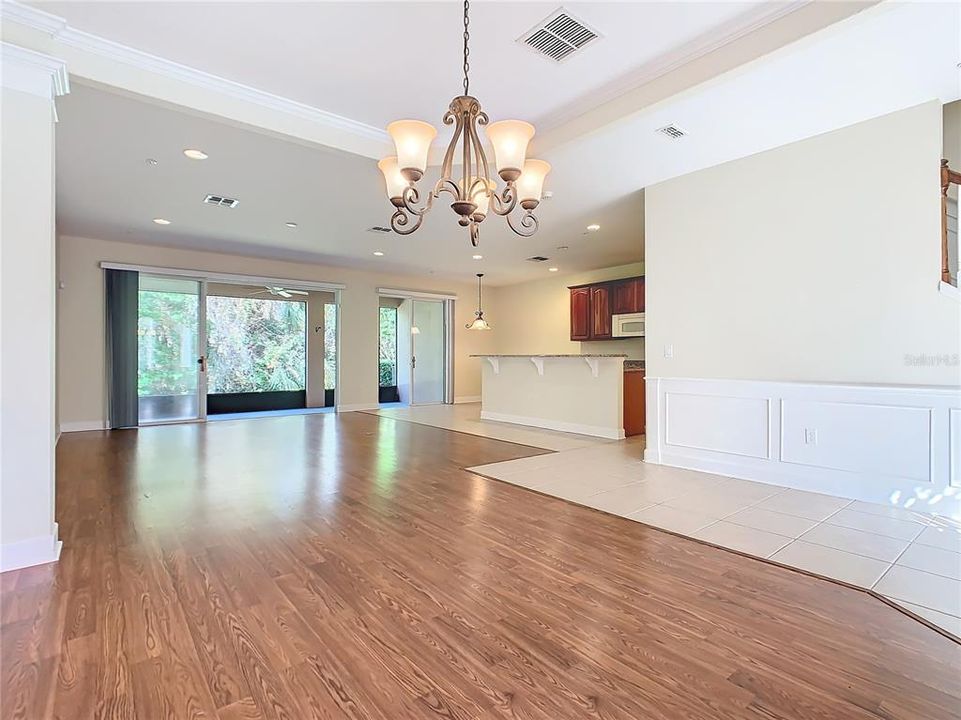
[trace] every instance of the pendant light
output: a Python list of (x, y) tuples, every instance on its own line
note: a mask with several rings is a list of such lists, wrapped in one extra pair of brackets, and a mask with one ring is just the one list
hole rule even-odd
[(484, 275), (483, 273), (477, 273), (478, 283), (478, 307), (475, 315), (475, 319), (470, 323), (466, 325), (466, 328), (470, 330), (481, 330), (488, 331), (492, 329), (488, 322), (484, 319), (483, 315), (481, 299), (481, 280)]

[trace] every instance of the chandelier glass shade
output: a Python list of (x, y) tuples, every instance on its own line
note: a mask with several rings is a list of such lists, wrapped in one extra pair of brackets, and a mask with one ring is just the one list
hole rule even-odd
[[(520, 120), (506, 120), (490, 123), (478, 100), (469, 94), (469, 1), (464, 1), (464, 94), (453, 98), (442, 120), (444, 125), (453, 125), (453, 134), (442, 161), (440, 178), (423, 198), (416, 184), (426, 173), (430, 147), (438, 132), (428, 123), (418, 120), (399, 120), (389, 124), (387, 130), (395, 145), (396, 155), (382, 160), (377, 164), (384, 176), (388, 198), (395, 209), (390, 221), (391, 228), (400, 235), (412, 234), (421, 226), (424, 217), (443, 193), (451, 195), (450, 207), (458, 217), (458, 224), (468, 228), (472, 246), (478, 245), (479, 227), (490, 213), (505, 217), (509, 227), (517, 234), (528, 238), (538, 230), (538, 220), (533, 213), (542, 198), (544, 181), (551, 168), (548, 162), (526, 158), (528, 146), (535, 132), (534, 125)], [(499, 189), (478, 130), (479, 126), (485, 128), (487, 139), (493, 149), (495, 173), (505, 185)], [(512, 215), (519, 204), (519, 218)]]

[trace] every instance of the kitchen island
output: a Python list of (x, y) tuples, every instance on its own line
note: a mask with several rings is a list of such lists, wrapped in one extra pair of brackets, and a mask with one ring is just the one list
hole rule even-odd
[(612, 439), (624, 438), (624, 354), (534, 354), (530, 355), (471, 355), (482, 360), (482, 396), (481, 419), (529, 426)]

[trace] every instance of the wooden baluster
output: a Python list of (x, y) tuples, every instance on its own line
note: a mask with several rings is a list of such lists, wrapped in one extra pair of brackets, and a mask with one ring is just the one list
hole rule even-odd
[(941, 281), (947, 283), (951, 283), (951, 276), (949, 262), (948, 223), (948, 192), (951, 184), (961, 185), (961, 173), (951, 170), (948, 166), (949, 160), (942, 159), (940, 168), (942, 228), (941, 249), (942, 262), (941, 267)]

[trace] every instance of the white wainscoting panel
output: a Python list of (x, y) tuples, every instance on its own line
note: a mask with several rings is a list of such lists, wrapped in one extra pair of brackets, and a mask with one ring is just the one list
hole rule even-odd
[(949, 413), (949, 484), (955, 487), (961, 487), (961, 409), (956, 408), (951, 408)]
[(961, 517), (961, 387), (859, 385), (647, 377), (647, 461), (698, 470), (916, 510)]
[(769, 403), (767, 399), (757, 398), (702, 395), (669, 392), (665, 394), (666, 418), (665, 445), (698, 450), (706, 450), (766, 459), (770, 456), (769, 441)]
[(909, 481), (931, 483), (931, 431), (932, 409), (924, 408), (785, 399), (782, 403), (781, 457), (783, 462), (882, 476), (888, 476)]

